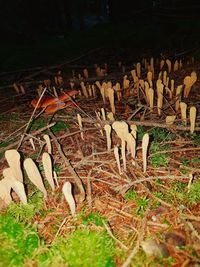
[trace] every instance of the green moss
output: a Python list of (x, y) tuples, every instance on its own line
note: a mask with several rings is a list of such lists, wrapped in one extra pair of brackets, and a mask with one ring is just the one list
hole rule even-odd
[(196, 204), (199, 200), (200, 202), (200, 181), (195, 181), (191, 186), (190, 190), (188, 194), (188, 200), (189, 204)]
[(178, 205), (183, 204), (185, 205), (187, 201), (186, 200), (187, 193), (186, 186), (188, 185), (182, 182), (176, 181), (174, 182), (172, 182), (169, 189), (164, 191), (162, 191), (158, 193), (157, 192), (155, 193), (154, 191), (154, 195), (161, 199), (170, 203), (177, 203)]
[(189, 136), (195, 145), (200, 146), (200, 135), (195, 133), (193, 134), (188, 134), (185, 136)]
[(51, 129), (54, 134), (60, 131), (61, 131), (65, 130), (69, 128), (69, 125), (64, 122), (60, 121), (58, 122), (56, 122), (56, 123)]
[(136, 200), (137, 196), (137, 192), (134, 190), (128, 190), (125, 195), (125, 197), (124, 195), (125, 200), (130, 201)]
[(14, 218), (17, 222), (30, 223), (33, 218), (43, 207), (43, 196), (41, 192), (36, 192), (34, 193), (31, 194), (33, 195), (29, 195), (28, 203), (29, 204), (25, 205), (21, 203), (14, 203), (14, 202), (9, 205), (7, 209), (7, 215)]
[(186, 175), (189, 171), (184, 168), (180, 167), (179, 168), (180, 173), (185, 175), (185, 173)]
[(0, 148), (4, 148), (8, 146), (10, 143), (8, 142), (1, 141), (0, 144)]
[(151, 142), (150, 148), (150, 152), (153, 153), (154, 153), (165, 150), (169, 150), (170, 148), (170, 146), (168, 145), (163, 145), (158, 142), (154, 140), (154, 141)]
[(48, 121), (46, 119), (42, 118), (37, 118), (39, 119), (35, 119), (32, 123), (30, 128), (28, 129), (31, 131), (35, 131), (44, 127), (48, 124)]
[(41, 254), (38, 258), (38, 266), (64, 266), (66, 265), (70, 267), (90, 267), (88, 266), (97, 267), (115, 267), (114, 258), (115, 248), (113, 240), (108, 236), (106, 232), (102, 231), (98, 232), (85, 229), (84, 230), (78, 229), (67, 238), (62, 238), (56, 242), (50, 250), (45, 253)]
[(155, 141), (152, 141), (150, 147), (150, 154), (152, 153), (156, 153), (155, 155), (150, 155), (150, 159), (151, 163), (154, 168), (157, 168), (161, 166), (167, 166), (169, 159), (169, 158), (168, 154), (161, 153), (159, 154), (158, 152), (161, 150), (169, 150), (170, 147), (168, 145), (164, 145), (162, 146), (159, 142)]
[(153, 195), (158, 198), (160, 199), (164, 199), (164, 196), (162, 192), (154, 192)]
[(39, 237), (37, 233), (33, 228), (25, 226), (19, 223), (15, 222), (11, 216), (7, 215), (0, 215), (0, 253), (1, 257), (0, 262), (0, 266), (22, 266), (24, 262), (32, 257), (36, 249), (39, 247), (40, 241)]
[(128, 201), (134, 201), (136, 205), (136, 208), (134, 208), (134, 213), (137, 215), (142, 217), (144, 214), (147, 208), (149, 203), (149, 199), (148, 198), (139, 196), (136, 191), (132, 190), (130, 190), (125, 194), (124, 198)]
[(200, 158), (198, 157), (194, 157), (191, 159), (191, 163), (194, 165), (196, 165), (200, 164)]
[(171, 140), (173, 136), (171, 136), (173, 135), (166, 130), (161, 128), (154, 127), (156, 128), (152, 128), (149, 132), (149, 134), (153, 137), (153, 141), (154, 139), (157, 143), (158, 142), (164, 141)]
[(148, 198), (144, 197), (138, 197), (136, 200), (136, 202), (137, 206), (135, 210), (136, 214), (142, 217), (144, 214), (148, 206), (149, 200)]
[(184, 157), (180, 159), (180, 162), (185, 166), (189, 166), (190, 164), (190, 160)]
[(98, 212), (93, 212), (95, 213), (90, 213), (89, 215), (85, 216), (82, 217), (82, 222), (84, 225), (88, 225), (92, 222), (93, 223), (97, 226), (103, 226), (103, 220), (106, 221), (107, 221), (105, 217), (104, 219)]
[[(32, 123), (31, 128), (30, 126), (30, 131), (35, 131), (40, 129), (48, 125), (48, 120), (43, 118), (39, 118), (35, 120)], [(65, 130), (69, 128), (69, 125), (64, 122), (60, 121), (58, 121), (52, 128), (51, 126), (51, 130), (54, 134), (60, 131)]]
[(61, 166), (57, 164), (54, 164), (53, 169), (53, 171), (55, 171), (58, 177), (60, 175), (61, 171)]
[(169, 159), (169, 157), (165, 154), (155, 154), (157, 155), (153, 155), (151, 158), (151, 163), (154, 168), (159, 168), (157, 167), (165, 166), (163, 167), (167, 166)]
[(193, 183), (192, 184), (190, 189), (188, 193), (188, 190), (187, 183), (180, 182), (178, 181), (174, 181), (176, 182), (172, 182), (169, 189), (162, 192), (154, 192), (153, 194), (157, 197), (161, 199), (170, 203), (177, 203), (178, 205), (182, 204), (189, 207), (194, 204), (197, 204), (200, 200), (200, 181), (196, 181)]
[(137, 135), (138, 141), (141, 141), (143, 137), (143, 136), (146, 132), (144, 127), (142, 126), (137, 126)]

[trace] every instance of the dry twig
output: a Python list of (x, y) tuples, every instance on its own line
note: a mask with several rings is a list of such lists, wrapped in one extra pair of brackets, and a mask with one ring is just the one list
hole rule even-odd
[(56, 138), (52, 132), (49, 133), (53, 141), (54, 141), (59, 153), (65, 164), (70, 173), (74, 178), (77, 186), (80, 192), (80, 202), (83, 202), (85, 199), (85, 191), (82, 182), (80, 178), (74, 169), (70, 162), (67, 158), (62, 150), (61, 146)]

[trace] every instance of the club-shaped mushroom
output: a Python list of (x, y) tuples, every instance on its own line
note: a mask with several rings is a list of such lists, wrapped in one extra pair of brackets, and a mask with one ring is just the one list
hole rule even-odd
[(50, 153), (44, 152), (42, 156), (42, 161), (44, 169), (45, 176), (48, 182), (51, 187), (52, 191), (55, 191), (55, 186), (53, 178), (52, 162), (50, 155), (48, 154)]
[(193, 134), (195, 129), (196, 114), (197, 112), (196, 107), (192, 106), (190, 109), (190, 115), (189, 113), (190, 119), (190, 130), (191, 134)]
[(142, 150), (143, 166), (143, 171), (145, 174), (147, 167), (147, 154), (149, 142), (149, 134), (147, 133), (145, 133), (142, 139)]
[(27, 203), (27, 197), (25, 191), (24, 184), (18, 180), (17, 179), (13, 173), (12, 169), (11, 168), (7, 168), (3, 170), (3, 173), (4, 179), (2, 179), (2, 182), (7, 188), (9, 192), (11, 188), (12, 188), (18, 196), (21, 202), (26, 205)]
[(21, 168), (20, 157), (20, 155), (18, 151), (14, 149), (10, 149), (12, 150), (6, 150), (5, 155), (6, 161), (7, 159), (8, 164), (12, 170), (13, 174), (14, 174), (15, 178), (21, 182), (23, 182), (23, 176)]
[(181, 117), (181, 119), (185, 124), (186, 126), (187, 122), (187, 104), (183, 102), (180, 102)]
[(65, 182), (63, 186), (62, 191), (67, 202), (69, 206), (72, 216), (74, 217), (76, 212), (76, 207), (74, 198), (72, 194), (72, 187), (70, 182)]
[(28, 176), (28, 177), (35, 186), (43, 193), (45, 199), (47, 196), (47, 192), (44, 186), (41, 175), (36, 165), (32, 159), (30, 158), (28, 158), (24, 160), (24, 167)]
[(121, 140), (122, 157), (123, 161), (124, 170), (126, 171), (126, 157), (125, 153), (126, 143), (126, 139), (128, 132), (128, 124), (126, 122), (122, 121), (116, 121), (112, 124), (112, 128), (114, 129), (118, 136)]
[(52, 154), (52, 150), (51, 141), (49, 135), (45, 134), (44, 136), (43, 134), (43, 137), (46, 143), (48, 152), (50, 154)]

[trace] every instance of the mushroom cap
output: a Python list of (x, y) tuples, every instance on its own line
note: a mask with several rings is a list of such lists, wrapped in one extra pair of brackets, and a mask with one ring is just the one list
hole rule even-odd
[(23, 182), (23, 176), (21, 168), (20, 159), (20, 155), (18, 151), (14, 149), (9, 149), (11, 150), (6, 150), (5, 153), (5, 157), (7, 161), (9, 166), (12, 170), (13, 171), (9, 170), (9, 172), (13, 174), (13, 177), (22, 182)]
[(70, 107), (75, 107), (79, 105), (81, 103), (75, 103), (71, 101), (67, 101), (66, 103), (62, 101), (60, 101), (56, 103), (48, 106), (45, 110), (45, 113), (50, 114), (52, 114), (61, 109)]
[[(38, 108), (45, 107), (52, 104), (53, 103), (54, 103), (56, 98), (54, 98), (50, 96), (43, 96), (40, 101), (37, 107)], [(31, 101), (31, 105), (35, 108), (39, 99), (40, 98), (36, 98)]]
[(46, 107), (48, 108), (45, 109), (45, 113), (50, 114), (54, 113), (59, 110), (65, 107), (65, 103), (63, 101), (59, 101), (56, 103), (52, 104)]
[(189, 85), (191, 81), (191, 77), (190, 76), (186, 76), (184, 79), (184, 83), (185, 85)]
[[(40, 103), (39, 103), (37, 108), (42, 108), (52, 105), (57, 104), (57, 102), (61, 101), (65, 101), (70, 100), (71, 96), (73, 96), (79, 93), (78, 92), (77, 90), (70, 90), (72, 91), (67, 91), (61, 94), (58, 98), (50, 96), (46, 95), (48, 96), (43, 96), (40, 101)], [(34, 107), (36, 107), (37, 103), (39, 99), (40, 98), (36, 98), (31, 101), (31, 105)]]
[(71, 97), (77, 95), (79, 92), (76, 90), (69, 90), (71, 91), (66, 91), (64, 92), (60, 95), (59, 95), (58, 99), (59, 97), (59, 100), (63, 101), (70, 100)]

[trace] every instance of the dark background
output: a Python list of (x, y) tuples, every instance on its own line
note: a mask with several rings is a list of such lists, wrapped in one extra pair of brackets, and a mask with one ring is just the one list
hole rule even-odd
[(173, 50), (175, 54), (183, 51), (187, 49), (198, 49), (200, 38), (200, 2), (196, 0), (192, 0), (188, 1), (184, 0), (142, 0), (138, 1), (130, 0), (76, 0), (72, 1), (66, 0), (4, 0), (0, 0), (0, 32), (1, 36), (0, 53), (0, 69), (12, 69), (29, 66), (33, 66), (51, 64), (62, 61), (62, 57), (74, 56), (99, 46), (111, 47), (125, 50), (132, 47), (140, 48), (142, 53), (148, 49), (153, 53), (157, 52)]

